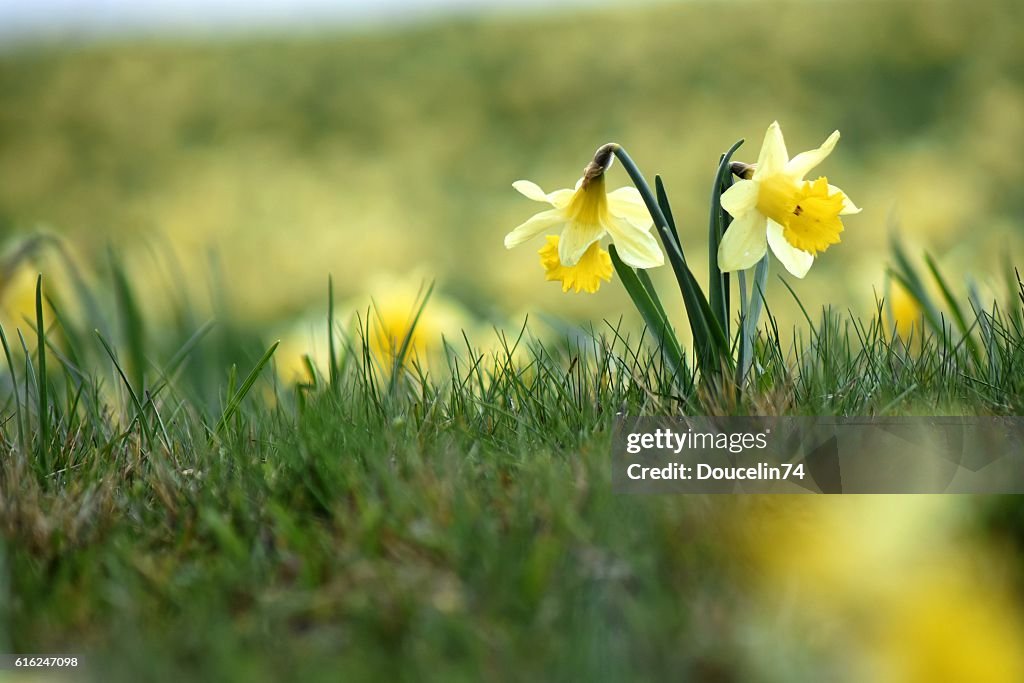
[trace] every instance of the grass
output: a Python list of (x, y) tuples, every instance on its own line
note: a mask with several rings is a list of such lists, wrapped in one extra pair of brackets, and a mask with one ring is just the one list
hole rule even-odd
[[(748, 597), (733, 577), (735, 551), (721, 538), (729, 526), (727, 507), (702, 497), (625, 498), (610, 493), (609, 437), (615, 415), (677, 412), (855, 414), (1021, 413), (1024, 408), (1024, 285), (997, 308), (961, 314), (981, 343), (976, 351), (950, 326), (902, 339), (879, 314), (866, 321), (824, 310), (797, 329), (782, 331), (768, 309), (755, 351), (751, 384), (738, 392), (695, 379), (691, 395), (683, 395), (658, 350), (620, 324), (610, 324), (547, 346), (505, 337), (496, 352), (479, 352), (466, 340), (449, 340), (439, 364), (412, 357), (377, 360), (366, 333), (335, 337), (337, 352), (327, 369), (292, 385), (272, 373), (273, 345), (231, 322), (193, 320), (188, 300), (177, 302), (179, 329), (157, 330), (149, 325), (116, 258), (110, 258), (106, 287), (77, 289), (95, 332), (65, 313), (63, 293), (37, 289), (37, 317), (17, 332), (21, 349), (7, 347), (0, 472), (0, 651), (87, 653), (101, 680), (420, 678), (447, 680), (620, 679), (773, 680), (751, 653), (742, 628)], [(999, 535), (1023, 540), (1018, 503), (979, 501)], [(814, 681), (813, 656), (802, 675)]]

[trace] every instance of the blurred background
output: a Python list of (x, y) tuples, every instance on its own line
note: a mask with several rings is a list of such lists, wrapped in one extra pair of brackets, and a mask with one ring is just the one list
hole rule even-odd
[[(864, 208), (796, 290), (811, 312), (826, 303), (867, 315), (883, 289), (888, 232), (898, 225), (912, 251), (931, 250), (955, 283), (970, 273), (985, 285), (1006, 258), (1021, 254), (1024, 199), (1024, 7), (1013, 0), (957, 2), (747, 1), (628, 3), (431, 0), (257, 2), (180, 0), (140, 4), (121, 0), (47, 0), (0, 3), (0, 229), (9, 253), (20, 238), (40, 228), (62, 235), (81, 263), (95, 263), (114, 244), (143, 288), (188, 290), (208, 302), (213, 270), (234, 315), (274, 329), (324, 310), (327, 275), (333, 274), (339, 301), (388, 297), (380, 282), (398, 282), (403, 291), (435, 278), (442, 296), (489, 332), (491, 324), (521, 322), (524, 311), (599, 324), (633, 312), (619, 286), (606, 286), (596, 295), (566, 295), (545, 280), (536, 254), (543, 240), (506, 252), (502, 235), (541, 208), (511, 190), (514, 179), (529, 178), (548, 190), (572, 186), (594, 149), (610, 139), (624, 144), (648, 176), (663, 174), (693, 267), (704, 280), (707, 197), (717, 156), (738, 138), (747, 138), (736, 158), (753, 161), (768, 123), (780, 120), (792, 153), (816, 146), (836, 127), (844, 134), (837, 151), (820, 170)], [(773, 311), (786, 322), (799, 322), (790, 298), (773, 277)], [(628, 184), (624, 172), (615, 168), (609, 185)], [(655, 278), (672, 287), (667, 266)]]

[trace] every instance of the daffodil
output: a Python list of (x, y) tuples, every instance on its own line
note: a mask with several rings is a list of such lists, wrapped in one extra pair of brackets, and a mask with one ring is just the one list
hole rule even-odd
[[(557, 244), (558, 267), (569, 269), (578, 266), (584, 259), (590, 264), (583, 267), (587, 275), (580, 274), (589, 285), (593, 281), (591, 276), (599, 270), (601, 248), (590, 251), (605, 235), (609, 235), (623, 262), (637, 268), (650, 268), (662, 265), (665, 259), (651, 231), (653, 221), (638, 191), (631, 187), (625, 187), (606, 193), (604, 172), (611, 163), (611, 152), (606, 146), (588, 167), (573, 190), (561, 189), (547, 194), (533, 182), (522, 180), (513, 183), (513, 187), (529, 199), (550, 204), (552, 208), (538, 213), (506, 235), (504, 241), (506, 248), (513, 248), (550, 229), (562, 227)], [(560, 276), (553, 278), (547, 261), (543, 261), (550, 279), (562, 279), (564, 288), (567, 281)]]
[[(465, 330), (472, 330), (472, 317), (458, 302), (437, 292), (423, 306), (426, 277), (416, 272), (401, 276), (380, 274), (368, 283), (372, 306), (367, 322), (370, 351), (379, 359), (391, 363), (408, 337), (407, 357), (426, 363), (430, 357), (441, 351), (443, 337), (456, 338)], [(365, 311), (365, 299), (362, 304)]]
[[(870, 680), (885, 683), (933, 683), (943, 681), (1009, 683), (1024, 680), (1024, 621), (1009, 584), (997, 579), (1005, 559), (997, 547), (965, 538), (961, 530), (967, 506), (955, 496), (776, 496), (749, 500), (736, 518), (736, 549), (750, 573), (750, 584), (763, 606), (749, 611), (755, 621), (768, 613), (772, 621), (759, 623), (782, 648), (815, 628), (816, 646), (822, 654), (831, 645), (842, 659), (854, 664), (853, 680)], [(778, 615), (785, 611), (791, 627), (779, 631)]]
[(812, 181), (803, 178), (832, 152), (841, 135), (834, 131), (818, 149), (800, 153), (790, 160), (779, 124), (775, 121), (768, 129), (751, 177), (739, 180), (721, 196), (722, 206), (734, 219), (723, 237), (718, 254), (719, 267), (724, 271), (742, 270), (750, 267), (763, 258), (769, 246), (788, 271), (798, 278), (804, 277), (818, 253), (839, 242), (844, 227), (840, 216), (861, 212), (839, 188), (829, 184), (824, 176)]
[(887, 304), (887, 312), (890, 319), (890, 330), (893, 326), (901, 339), (908, 340), (915, 334), (915, 330), (919, 332), (923, 321), (923, 309), (919, 301), (901, 285), (895, 282), (890, 282), (888, 287)]
[[(0, 259), (0, 322), (7, 331), (10, 338), (16, 328), (25, 327), (27, 320), (35, 320), (36, 310), (36, 286), (39, 273), (46, 273), (44, 280), (44, 292), (67, 291), (67, 265), (58, 258), (56, 249), (43, 249), (51, 238), (40, 236), (29, 236), (11, 244)], [(43, 297), (44, 316), (51, 317), (52, 310), (48, 303), (48, 298)], [(65, 307), (64, 316), (75, 313)]]
[(612, 276), (613, 268), (609, 253), (601, 247), (598, 242), (592, 243), (575, 266), (565, 266), (559, 258), (559, 248), (560, 238), (556, 235), (548, 235), (545, 244), (538, 252), (548, 281), (561, 281), (563, 293), (572, 289), (577, 293), (581, 292), (596, 293), (600, 286), (601, 280), (610, 281)]
[[(436, 291), (424, 305), (423, 300), (428, 274), (418, 269), (401, 275), (379, 273), (369, 278), (365, 285), (366, 289), (349, 300), (338, 304), (333, 316), (343, 332), (342, 336), (355, 340), (357, 346), (365, 339), (368, 353), (383, 367), (390, 367), (407, 339), (406, 359), (428, 367), (437, 362), (444, 363), (444, 338), (460, 338), (464, 330), (471, 339), (477, 336), (476, 324), (472, 315), (456, 300)], [(296, 379), (310, 380), (307, 357), (315, 370), (326, 375), (330, 359), (328, 343), (329, 330), (326, 317), (318, 306), (301, 319), (279, 332), (280, 344), (274, 358), (281, 377), (288, 381)], [(346, 353), (348, 346), (338, 338), (336, 353)]]

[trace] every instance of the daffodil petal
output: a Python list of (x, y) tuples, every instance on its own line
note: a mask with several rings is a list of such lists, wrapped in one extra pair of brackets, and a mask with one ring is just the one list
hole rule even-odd
[(517, 180), (512, 184), (513, 188), (529, 199), (540, 202), (549, 202), (548, 194), (543, 191), (537, 184), (527, 180)]
[(557, 209), (551, 209), (538, 213), (506, 235), (504, 239), (505, 248), (510, 249), (527, 241), (546, 229), (561, 224), (565, 222), (565, 216), (563, 212)]
[(619, 256), (623, 262), (633, 267), (645, 269), (664, 265), (664, 256), (654, 236), (646, 229), (638, 228), (626, 219), (614, 219), (607, 224), (607, 229), (612, 238)]
[(600, 225), (589, 225), (577, 223), (569, 223), (562, 231), (559, 242), (559, 258), (563, 266), (576, 266), (585, 251), (595, 242), (602, 238), (606, 230)]
[(733, 221), (727, 229), (719, 246), (718, 257), (719, 268), (725, 272), (744, 270), (754, 265), (763, 257), (767, 249), (765, 227), (766, 217), (756, 211), (750, 211)]
[(624, 186), (608, 193), (607, 197), (611, 200), (623, 200), (637, 205), (644, 206), (644, 202), (640, 193), (635, 187), (629, 186)]
[(732, 217), (740, 216), (755, 208), (758, 200), (759, 183), (744, 179), (737, 182), (721, 195), (721, 205)]
[(845, 193), (843, 193), (841, 189), (832, 185), (828, 185), (828, 191), (829, 195), (833, 195), (839, 193), (843, 195), (843, 207), (839, 214), (840, 215), (847, 215), (860, 213), (862, 209), (854, 204)]
[(758, 157), (757, 168), (753, 176), (753, 180), (759, 180), (763, 177), (783, 171), (788, 161), (788, 154), (784, 139), (778, 121), (771, 123), (767, 131)]
[(639, 192), (634, 187), (624, 187), (607, 194), (608, 207), (613, 216), (625, 219), (638, 228), (648, 230), (653, 224), (653, 220)]
[(571, 201), (575, 193), (575, 190), (563, 189), (552, 191), (547, 196), (547, 200), (555, 207), (559, 209), (565, 208)]
[(555, 190), (550, 193), (546, 193), (536, 184), (531, 181), (525, 180), (518, 180), (513, 183), (513, 188), (528, 198), (534, 201), (549, 203), (556, 208), (563, 208), (568, 205), (574, 194), (574, 190), (565, 189)]
[(803, 278), (813, 264), (814, 256), (793, 246), (785, 239), (783, 227), (769, 218), (767, 232), (767, 241), (776, 257), (791, 274), (798, 278)]
[(801, 179), (829, 156), (840, 138), (839, 130), (833, 132), (819, 148), (801, 153), (792, 158), (785, 166), (785, 173), (796, 179)]

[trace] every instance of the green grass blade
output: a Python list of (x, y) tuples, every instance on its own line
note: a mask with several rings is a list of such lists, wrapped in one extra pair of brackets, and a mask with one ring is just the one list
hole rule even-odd
[[(136, 418), (142, 428), (148, 450), (153, 451), (153, 435), (145, 415), (143, 405), (116, 356), (113, 349), (98, 330), (94, 331), (104, 349), (112, 361), (128, 392), (136, 411)], [(169, 449), (171, 444), (167, 444)]]
[(935, 261), (929, 253), (925, 252), (924, 257), (927, 268), (938, 286), (945, 302), (966, 342), (966, 346), (975, 362), (980, 364), (980, 352), (976, 340), (972, 335), (961, 307), (954, 296), (946, 280), (941, 274)]
[[(38, 380), (36, 373), (35, 366), (32, 362), (32, 355), (28, 347), (27, 341), (22, 333), (20, 328), (16, 328), (19, 343), (22, 349), (25, 366), (24, 371), (25, 382), (24, 397), (23, 403), (27, 410), (31, 403), (31, 398), (30, 391)], [(26, 429), (28, 426), (28, 418), (26, 415)], [(35, 394), (38, 395), (38, 389)]]
[(692, 388), (688, 384), (690, 375), (681, 348), (662, 307), (652, 297), (635, 270), (624, 263), (618, 256), (614, 245), (609, 245), (609, 252), (613, 265), (628, 294), (650, 330), (657, 337), (660, 347), (672, 369), (675, 376), (682, 384), (682, 388), (687, 392)]
[(939, 332), (943, 332), (943, 320), (941, 315), (928, 294), (922, 289), (917, 289), (913, 279), (905, 277), (901, 272), (893, 270), (888, 270), (887, 273), (892, 279), (906, 290), (910, 295), (921, 307), (924, 319), (932, 329)]
[(219, 433), (239, 408), (265, 366), (269, 363), (280, 343), (280, 339), (271, 345), (231, 397), (214, 432)]
[(778, 275), (778, 280), (785, 286), (800, 310), (810, 329), (811, 335), (816, 335), (813, 321), (810, 316), (806, 308), (796, 292), (788, 282), (782, 275)]
[(1016, 278), (1017, 286), (1017, 295), (1021, 302), (1021, 309), (1024, 309), (1024, 281), (1022, 281), (1020, 273), (1015, 267), (1014, 269), (1014, 274)]
[(643, 286), (658, 312), (661, 318), (668, 320), (668, 316), (664, 308), (651, 277), (645, 269), (634, 269), (630, 268), (635, 274)]
[(168, 378), (172, 376), (179, 368), (190, 356), (197, 346), (216, 325), (215, 321), (208, 320), (195, 331), (175, 353), (163, 369), (164, 376)]
[(110, 336), (110, 326), (102, 308), (93, 293), (95, 289), (85, 278), (62, 240), (55, 235), (50, 242), (55, 249), (63, 264), (63, 271), (70, 279), (70, 285), (73, 289), (86, 319), (90, 321), (90, 326), (100, 329), (106, 336)]
[(334, 297), (333, 277), (329, 275), (328, 282), (328, 311), (327, 315), (328, 329), (328, 346), (329, 384), (332, 389), (337, 389), (339, 373), (335, 344)]
[(50, 438), (50, 421), (48, 397), (46, 362), (46, 334), (43, 313), (42, 274), (39, 274), (37, 278), (35, 297), (36, 329), (37, 337), (37, 367), (38, 377), (37, 395), (38, 401), (40, 433), (39, 453), (40, 463), (47, 472), (51, 469), (49, 456)]
[(993, 316), (997, 310), (994, 304), (993, 309), (993, 315), (989, 315), (982, 302), (980, 293), (975, 282), (968, 281), (968, 299), (975, 318), (980, 328), (984, 345), (988, 371), (993, 376), (996, 372), (996, 350), (995, 335), (993, 323)]
[(1006, 300), (1007, 311), (1011, 321), (1019, 327), (1024, 327), (1024, 310), (1018, 303), (1018, 298), (1020, 303), (1024, 305), (1024, 285), (1021, 281), (1018, 273), (1009, 260), (1009, 256), (1007, 256), (1004, 268), (1007, 289)]
[[(399, 379), (417, 327), (422, 314), (426, 307), (432, 295), (435, 283), (431, 282), (417, 303), (411, 322), (402, 339), (398, 351), (394, 354), (389, 385), (389, 392), (394, 392), (397, 388)], [(387, 332), (377, 312), (377, 317), (383, 333)]]
[(25, 429), (23, 422), (20, 406), (20, 398), (18, 392), (17, 378), (13, 360), (8, 341), (4, 332), (2, 325), (0, 325), (0, 342), (2, 344), (12, 383), (12, 395), (14, 406), (16, 426), (20, 451), (24, 456), (28, 453), (25, 437)]
[(53, 319), (50, 334), (48, 334), (49, 348), (54, 350), (53, 337), (53, 331), (58, 330), (64, 342), (64, 346), (68, 357), (75, 365), (84, 365), (84, 359), (79, 357), (78, 350), (84, 348), (79, 335), (79, 331), (64, 314), (64, 306), (59, 298), (47, 292), (45, 300)]
[(890, 250), (896, 263), (896, 268), (890, 267), (887, 271), (921, 306), (927, 321), (934, 330), (942, 331), (942, 323), (938, 309), (928, 292), (921, 277), (911, 262), (897, 236), (894, 232), (890, 240)]
[(144, 324), (129, 279), (122, 262), (111, 248), (109, 253), (118, 313), (120, 318), (122, 336), (128, 350), (129, 368), (133, 384), (140, 391), (145, 391), (145, 351), (146, 345)]

